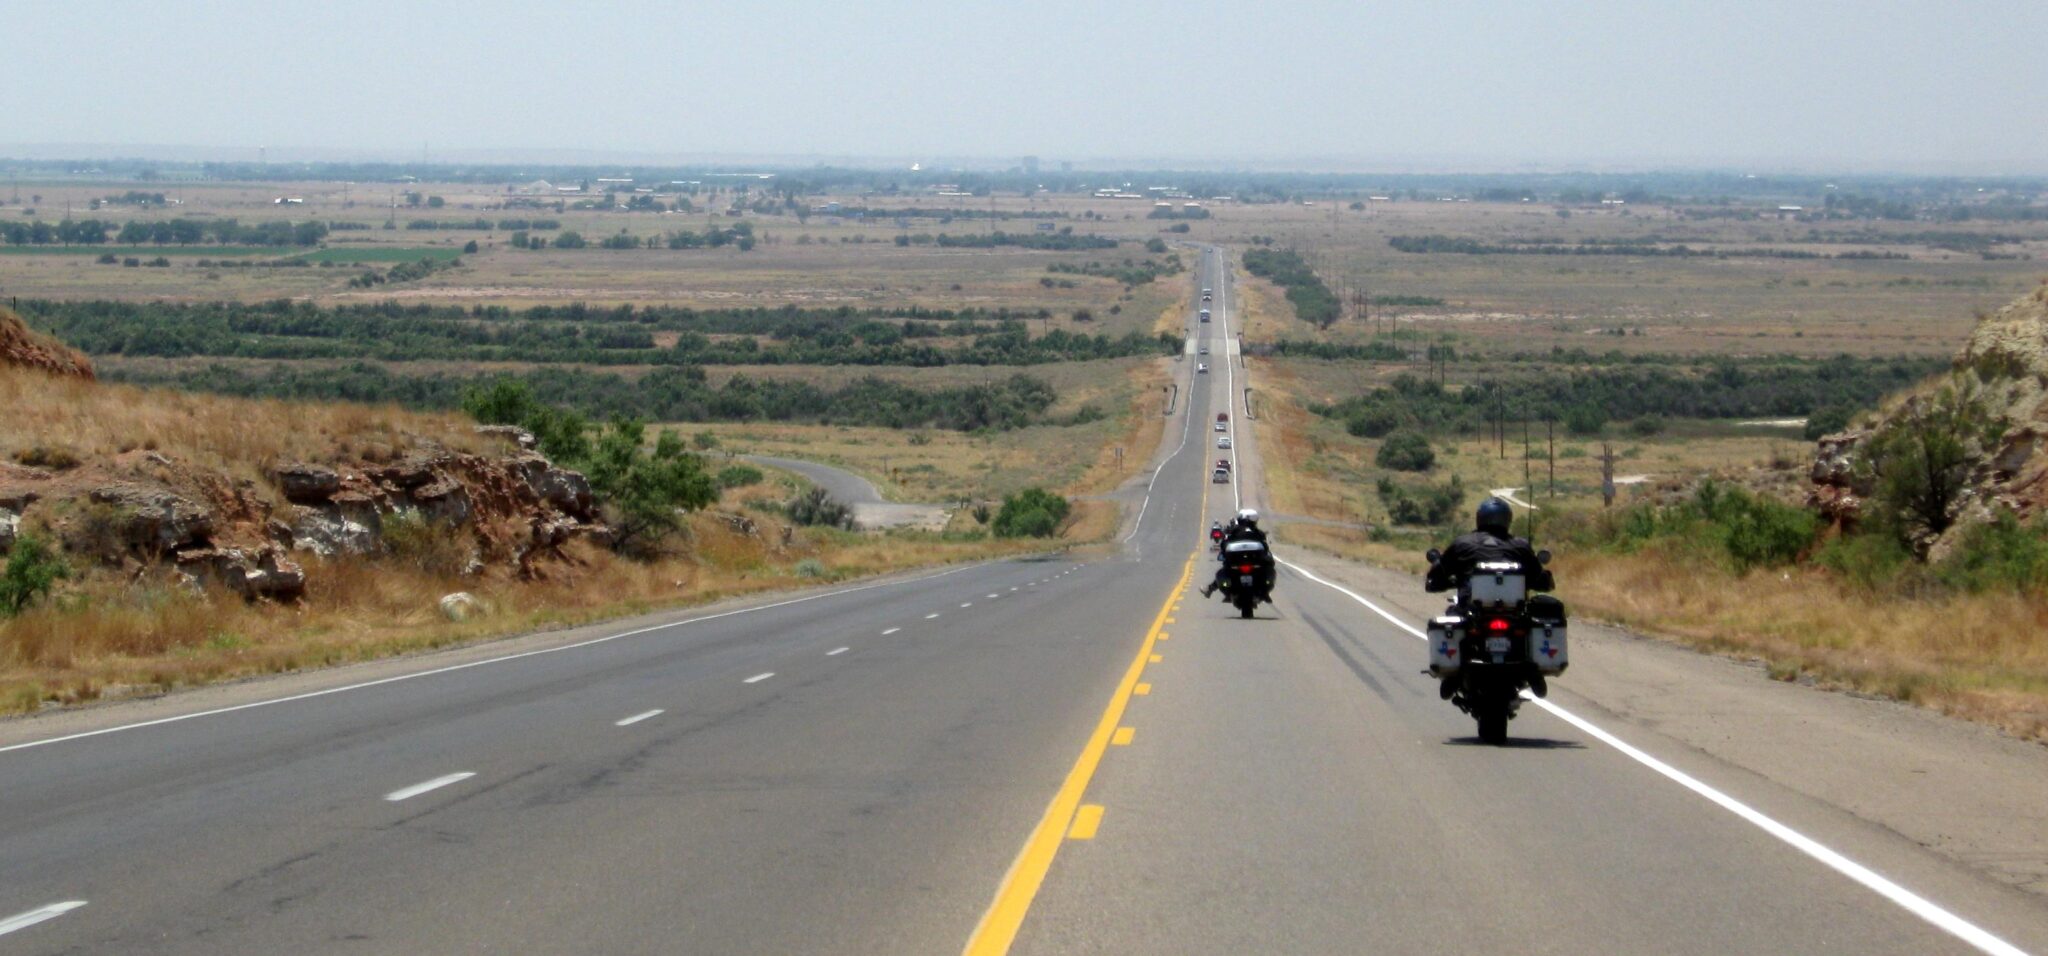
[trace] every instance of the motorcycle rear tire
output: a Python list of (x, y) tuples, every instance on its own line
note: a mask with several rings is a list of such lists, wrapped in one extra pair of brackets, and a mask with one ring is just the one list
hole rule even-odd
[(1507, 742), (1507, 728), (1509, 717), (1504, 710), (1488, 708), (1477, 715), (1478, 736), (1483, 742), (1498, 746)]

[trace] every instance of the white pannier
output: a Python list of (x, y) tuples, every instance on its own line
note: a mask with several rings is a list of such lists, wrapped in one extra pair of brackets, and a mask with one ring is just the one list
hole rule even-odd
[(1527, 595), (1526, 577), (1519, 564), (1511, 562), (1482, 562), (1471, 572), (1467, 582), (1468, 606), (1482, 609), (1504, 609), (1519, 606)]
[(1459, 646), (1465, 632), (1465, 623), (1463, 618), (1455, 616), (1441, 616), (1432, 619), (1427, 626), (1427, 641), (1430, 655), (1429, 670), (1432, 675), (1441, 678), (1452, 676), (1459, 672), (1461, 664)]

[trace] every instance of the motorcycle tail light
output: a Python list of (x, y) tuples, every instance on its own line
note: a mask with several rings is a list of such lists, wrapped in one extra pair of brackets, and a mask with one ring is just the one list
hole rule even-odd
[(1239, 571), (1242, 573), (1251, 573), (1254, 567), (1249, 565), (1239, 566)]
[(1510, 626), (1510, 622), (1505, 619), (1493, 619), (1488, 622), (1489, 631), (1504, 631), (1508, 630)]

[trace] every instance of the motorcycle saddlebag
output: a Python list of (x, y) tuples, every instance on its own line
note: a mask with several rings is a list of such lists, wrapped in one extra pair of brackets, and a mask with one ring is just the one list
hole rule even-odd
[(1533, 622), (1528, 639), (1529, 658), (1545, 676), (1553, 676), (1562, 673), (1568, 665), (1568, 647), (1567, 626), (1562, 620)]
[(1431, 619), (1427, 627), (1427, 640), (1430, 655), (1429, 670), (1432, 675), (1439, 678), (1453, 676), (1460, 671), (1460, 658), (1459, 645), (1464, 635), (1464, 618), (1457, 616), (1442, 616)]

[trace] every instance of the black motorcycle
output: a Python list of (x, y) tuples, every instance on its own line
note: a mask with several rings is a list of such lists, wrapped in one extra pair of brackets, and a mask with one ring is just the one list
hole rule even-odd
[(1276, 567), (1270, 550), (1264, 542), (1253, 540), (1240, 540), (1223, 543), (1219, 557), (1224, 566), (1220, 587), (1225, 597), (1240, 613), (1242, 618), (1248, 619), (1254, 617), (1254, 609), (1261, 603), (1270, 603), (1276, 575)]
[[(1547, 678), (1561, 675), (1568, 665), (1565, 606), (1552, 596), (1532, 592), (1551, 589), (1548, 551), (1537, 552), (1538, 565), (1532, 569), (1517, 561), (1481, 562), (1457, 584), (1457, 594), (1444, 615), (1431, 620), (1427, 633), (1430, 657), (1429, 673), (1439, 678), (1443, 695), (1476, 720), (1479, 739), (1498, 746), (1507, 740), (1507, 723), (1516, 715), (1525, 689), (1537, 697), (1547, 696)], [(1425, 555), (1433, 566), (1441, 559), (1441, 553), (1433, 548)]]

